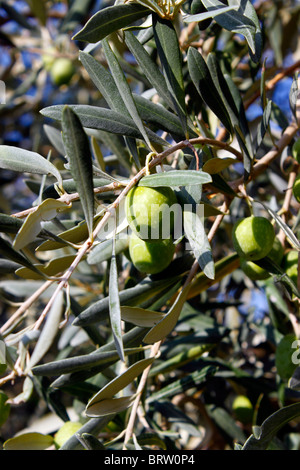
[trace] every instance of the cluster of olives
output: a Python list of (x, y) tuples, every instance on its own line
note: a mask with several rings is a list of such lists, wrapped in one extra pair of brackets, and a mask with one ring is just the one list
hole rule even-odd
[(45, 69), (49, 72), (52, 82), (57, 86), (65, 85), (69, 84), (69, 83), (73, 76), (75, 72), (75, 68), (73, 63), (70, 59), (63, 57), (55, 57), (55, 51), (51, 49), (48, 54), (44, 54), (42, 58)]
[[(135, 186), (129, 192), (126, 198), (126, 214), (129, 225), (132, 230), (129, 242), (129, 253), (131, 261), (138, 270), (144, 273), (151, 274), (156, 274), (166, 269), (173, 259), (175, 248), (172, 235), (176, 215), (170, 209), (177, 201), (176, 195), (172, 189), (168, 187), (160, 187), (152, 188)], [(165, 228), (169, 229), (167, 238), (164, 232)]]

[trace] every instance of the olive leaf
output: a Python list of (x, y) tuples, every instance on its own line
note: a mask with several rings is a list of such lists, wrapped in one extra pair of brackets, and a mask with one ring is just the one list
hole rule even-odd
[(29, 214), (17, 233), (13, 243), (13, 247), (17, 250), (19, 250), (23, 248), (35, 240), (37, 235), (41, 232), (42, 228), (42, 221), (48, 221), (56, 217), (59, 212), (66, 210), (70, 207), (64, 202), (53, 199), (47, 199), (41, 203), (34, 211)]
[(109, 313), (112, 330), (114, 339), (116, 344), (116, 348), (121, 359), (124, 363), (124, 353), (122, 337), (122, 331), (121, 316), (120, 303), (118, 283), (118, 275), (116, 255), (115, 240), (115, 229), (112, 242), (112, 253), (110, 262), (109, 279)]
[(210, 18), (214, 18), (219, 15), (228, 12), (237, 8), (236, 4), (231, 6), (227, 6), (229, 7), (224, 6), (220, 8), (212, 9), (212, 10), (196, 14), (188, 15), (183, 16), (183, 21), (186, 23), (200, 22)]
[(146, 16), (150, 13), (149, 9), (137, 4), (131, 3), (129, 4), (121, 4), (107, 7), (100, 10), (95, 14), (91, 18), (79, 32), (75, 34), (74, 39), (91, 43), (96, 43), (115, 31), (125, 27)]
[(142, 327), (152, 327), (160, 321), (165, 315), (162, 313), (137, 307), (121, 306), (121, 314), (122, 320), (133, 324)]
[(176, 110), (182, 124), (185, 135), (187, 135), (187, 114), (185, 102), (185, 94), (183, 78), (182, 63), (182, 58), (176, 31), (171, 21), (162, 18), (155, 14), (152, 15), (154, 37), (157, 49), (163, 68), (164, 74), (168, 88)]
[[(116, 362), (120, 359), (117, 351), (110, 351), (98, 352), (96, 353), (84, 354), (50, 362), (33, 367), (32, 371), (34, 375), (43, 375), (53, 376), (61, 374), (73, 373), (89, 368), (100, 366), (102, 365), (106, 367), (111, 362)], [(129, 355), (138, 353), (144, 350), (140, 347), (137, 348), (124, 348), (124, 355)]]
[(146, 335), (143, 340), (146, 344), (150, 344), (155, 343), (163, 339), (170, 334), (175, 327), (186, 299), (191, 286), (191, 283), (184, 288), (180, 291), (173, 305), (170, 309), (168, 313), (161, 319), (159, 323), (154, 326)]
[(140, 360), (131, 366), (123, 373), (111, 381), (106, 385), (94, 396), (88, 402), (86, 409), (87, 416), (100, 416), (114, 412), (115, 409), (119, 410), (128, 408), (133, 402), (135, 395), (113, 399), (112, 397), (129, 385), (149, 366), (152, 364), (155, 359), (154, 357)]
[[(262, 51), (262, 36), (259, 21), (255, 9), (249, 0), (239, 2), (239, 8), (228, 12), (225, 12), (215, 17), (215, 21), (221, 26), (229, 31), (243, 35), (248, 43), (249, 50), (252, 60), (256, 63), (258, 63), (260, 59)], [(209, 12), (213, 11), (217, 8), (224, 8), (224, 4), (218, 0), (203, 0), (202, 3)], [(229, 6), (237, 7), (237, 4), (235, 0), (228, 0)]]
[(46, 321), (44, 325), (35, 347), (31, 355), (30, 360), (28, 366), (28, 371), (41, 360), (48, 351), (52, 344), (55, 339), (58, 330), (62, 315), (64, 307), (64, 295), (63, 291), (59, 291), (47, 316)]
[(253, 427), (253, 432), (243, 445), (242, 450), (266, 450), (271, 441), (276, 435), (279, 430), (290, 421), (300, 416), (300, 403), (295, 403), (287, 406), (284, 406), (280, 409), (272, 414), (266, 419), (263, 421), (262, 425)]
[(194, 185), (198, 185), (212, 182), (211, 176), (208, 173), (203, 171), (187, 170), (174, 170), (174, 171), (158, 173), (146, 176), (141, 179), (138, 186), (149, 187), (162, 187), (160, 186), (174, 187)]
[(29, 432), (27, 433), (21, 434), (5, 441), (3, 445), (4, 450), (44, 450), (50, 448), (54, 441), (54, 438), (50, 435), (45, 435), (41, 433), (35, 432)]
[(88, 138), (82, 127), (80, 120), (73, 110), (69, 107), (65, 106), (62, 112), (62, 120), (63, 140), (70, 163), (70, 168), (72, 176), (76, 184), (77, 190), (79, 194), (88, 229), (89, 236), (92, 237), (93, 228), (94, 208), (93, 176), (92, 163), (92, 158)]
[[(138, 306), (152, 298), (163, 291), (167, 288), (172, 286), (178, 282), (178, 277), (169, 278), (155, 281), (148, 278), (145, 279), (135, 286), (123, 290), (119, 292), (121, 305), (130, 306)], [(73, 322), (74, 325), (79, 326), (84, 326), (90, 324), (99, 322), (103, 317), (106, 318), (109, 311), (109, 301), (108, 296), (99, 300), (82, 311)]]
[(206, 276), (211, 279), (214, 279), (215, 275), (214, 262), (213, 260), (211, 247), (206, 234), (204, 228), (203, 224), (201, 220), (200, 214), (196, 213), (192, 210), (191, 206), (185, 205), (183, 213), (184, 232), (189, 242), (192, 252), (193, 250), (194, 255), (203, 271)]
[[(139, 139), (143, 139), (143, 136), (131, 118), (113, 110), (89, 105), (68, 105), (78, 116), (83, 127), (89, 129), (95, 129), (109, 132), (110, 133)], [(64, 107), (63, 105), (55, 105), (45, 108), (40, 111), (42, 115), (46, 116), (59, 121), (62, 121), (62, 111)], [(153, 143), (157, 143), (164, 146), (169, 146), (168, 142), (160, 137), (154, 132), (147, 128), (146, 132), (149, 138)]]
[(76, 256), (75, 254), (69, 255), (61, 256), (51, 260), (47, 263), (45, 265), (41, 264), (37, 264), (33, 265), (38, 269), (39, 272), (34, 272), (30, 269), (25, 267), (17, 269), (14, 273), (18, 276), (25, 279), (35, 279), (33, 280), (43, 279), (45, 276), (48, 277), (56, 276), (57, 274), (65, 271), (72, 263)]
[(40, 274), (40, 272), (31, 262), (28, 258), (14, 249), (10, 242), (1, 237), (0, 238), (0, 254), (5, 258), (7, 258), (13, 262), (14, 262), (22, 266), (26, 267), (35, 272), (39, 274)]
[(56, 178), (58, 183), (61, 188), (62, 186), (62, 178), (60, 173), (58, 169), (50, 162), (42, 156), (35, 152), (27, 150), (12, 146), (4, 145), (0, 145), (0, 168), (7, 169), (23, 173), (27, 172), (29, 173), (46, 175), (51, 174)]
[(198, 50), (191, 46), (188, 51), (187, 59), (189, 72), (192, 80), (200, 96), (207, 105), (221, 121), (228, 131), (231, 131), (233, 126), (227, 109), (222, 100), (212, 78), (208, 67), (204, 59)]

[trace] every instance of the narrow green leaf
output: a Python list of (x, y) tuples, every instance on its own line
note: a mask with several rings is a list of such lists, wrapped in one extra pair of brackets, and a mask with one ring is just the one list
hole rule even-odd
[(58, 213), (69, 208), (65, 203), (54, 199), (46, 199), (32, 212), (28, 215), (25, 221), (20, 228), (15, 238), (13, 245), (16, 250), (20, 250), (36, 239), (37, 235), (41, 232), (42, 228), (42, 221), (48, 221), (56, 217)]
[(107, 7), (102, 9), (95, 14), (90, 19), (85, 25), (73, 38), (74, 39), (91, 43), (95, 43), (101, 40), (113, 32), (125, 27), (146, 16), (150, 13), (149, 9), (137, 4), (129, 3), (131, 4), (121, 4)]
[(163, 69), (168, 89), (183, 127), (185, 135), (187, 135), (187, 115), (185, 101), (185, 93), (182, 68), (182, 58), (176, 31), (171, 21), (163, 19), (155, 14), (152, 15), (154, 37), (157, 49)]
[(147, 344), (152, 344), (157, 342), (163, 339), (170, 334), (176, 325), (184, 304), (186, 300), (191, 284), (180, 291), (175, 302), (168, 312), (159, 323), (154, 326), (147, 334), (143, 340)]
[(112, 50), (107, 40), (103, 40), (102, 43), (103, 49), (111, 72), (114, 79), (119, 92), (125, 104), (127, 110), (132, 119), (142, 135), (147, 145), (150, 150), (152, 148), (141, 118), (139, 114), (133, 98), (132, 93), (121, 66), (118, 61), (116, 56)]
[(300, 415), (300, 403), (295, 403), (288, 406), (284, 406), (277, 411), (271, 415), (263, 422), (261, 426), (256, 427), (255, 432), (247, 440), (243, 446), (242, 450), (266, 450), (271, 441), (282, 427), (292, 420), (298, 418)]
[(0, 168), (7, 169), (14, 171), (25, 173), (26, 172), (46, 175), (51, 174), (56, 178), (60, 186), (62, 186), (62, 179), (60, 173), (54, 165), (46, 159), (37, 153), (16, 147), (4, 145), (0, 145)]
[(187, 390), (196, 386), (198, 387), (217, 372), (216, 367), (211, 366), (207, 366), (196, 371), (177, 380), (173, 381), (168, 385), (164, 387), (160, 390), (154, 393), (147, 399), (147, 403), (152, 403), (156, 401), (160, 402), (164, 399), (170, 397), (180, 394)]
[(100, 92), (111, 109), (118, 112), (122, 114), (128, 115), (128, 112), (124, 102), (120, 94), (115, 81), (113, 77), (105, 67), (100, 63), (92, 56), (86, 52), (80, 51), (79, 56), (81, 61), (95, 85)]
[(205, 275), (210, 279), (214, 279), (215, 275), (214, 264), (213, 260), (211, 247), (204, 229), (204, 227), (199, 214), (196, 213), (189, 209), (185, 206), (183, 213), (184, 229), (185, 234), (188, 240), (193, 253)]
[(298, 74), (297, 72), (293, 78), (292, 84), (290, 90), (289, 97), (289, 101), (290, 107), (294, 117), (295, 117), (297, 123), (299, 123), (299, 116), (300, 118), (299, 111), (299, 102), (300, 98), (299, 81), (299, 73)]
[(244, 159), (248, 158), (244, 163), (245, 168), (247, 168), (249, 174), (253, 156), (252, 141), (244, 108), (239, 91), (230, 76), (226, 75), (224, 76), (219, 63), (214, 53), (210, 53), (207, 60), (207, 64), (213, 81), (218, 90), (219, 94), (222, 99), (227, 110), (230, 116), (231, 121), (234, 126), (238, 126), (241, 130), (241, 135), (237, 133), (236, 136), (240, 144), (245, 151), (245, 155)]
[(66, 152), (64, 146), (61, 134), (61, 131), (57, 129), (52, 126), (48, 125), (45, 124), (43, 127), (46, 134), (50, 142), (57, 151), (63, 156), (65, 156)]
[(18, 451), (27, 450), (45, 450), (53, 444), (54, 440), (52, 436), (39, 433), (35, 432), (29, 432), (17, 436), (10, 439), (4, 442), (3, 446), (4, 450)]
[[(146, 278), (137, 285), (119, 292), (121, 305), (132, 306), (139, 306), (144, 302), (152, 298), (157, 294), (161, 292), (168, 287), (174, 285), (178, 280), (178, 278), (174, 278), (156, 281), (152, 281)], [(109, 311), (109, 301), (108, 296), (96, 302), (92, 305), (88, 307), (74, 320), (73, 324), (77, 326), (82, 326), (101, 321), (101, 318), (106, 318)]]
[(299, 241), (291, 229), (283, 220), (280, 216), (260, 200), (255, 200), (254, 202), (261, 204), (268, 211), (271, 216), (275, 221), (279, 227), (286, 235), (290, 241), (292, 245), (296, 250), (300, 251), (300, 243)]
[[(104, 353), (113, 351), (116, 355), (115, 358), (97, 366), (85, 367), (85, 369), (71, 374), (64, 374), (57, 378), (51, 385), (51, 389), (60, 388), (81, 382), (81, 383), (91, 377), (97, 374), (103, 370), (119, 361), (119, 356), (116, 350), (116, 346), (114, 340), (113, 340), (90, 353), (89, 356), (93, 357), (92, 361), (96, 360)], [(123, 335), (123, 344), (125, 348), (135, 348), (139, 347), (145, 334), (146, 328), (134, 327)], [(84, 362), (84, 359), (80, 360)]]
[(126, 396), (118, 398), (107, 398), (93, 404), (87, 407), (85, 414), (90, 417), (94, 418), (108, 415), (114, 413), (119, 413), (127, 409), (132, 406), (134, 401), (136, 397), (136, 393), (135, 395)]
[(255, 144), (256, 152), (257, 152), (259, 148), (263, 141), (265, 135), (268, 129), (270, 121), (272, 108), (272, 102), (273, 101), (269, 100), (264, 110), (261, 122), (259, 126), (258, 125), (256, 140)]
[(118, 274), (116, 257), (115, 248), (115, 235), (112, 241), (112, 255), (110, 263), (109, 280), (109, 309), (110, 321), (114, 338), (116, 344), (116, 348), (121, 359), (124, 363), (124, 354), (122, 338), (122, 331), (121, 316), (120, 303), (118, 283)]
[(15, 217), (0, 213), (0, 232), (14, 234), (16, 234), (22, 225), (23, 221)]
[(47, 353), (56, 337), (63, 311), (64, 303), (64, 294), (61, 290), (57, 295), (49, 312), (47, 316), (46, 321), (44, 325), (41, 333), (34, 349), (31, 355), (30, 360), (28, 366), (28, 371), (39, 362), (44, 356)]
[(28, 268), (38, 273), (40, 273), (34, 265), (24, 256), (20, 253), (15, 250), (10, 243), (1, 237), (0, 238), (0, 254), (5, 258), (7, 258), (12, 261)]
[(80, 442), (86, 450), (106, 450), (106, 448), (98, 439), (98, 438), (90, 434), (86, 433), (84, 433), (80, 435), (76, 432), (76, 436)]
[(45, 276), (55, 276), (60, 273), (64, 272), (72, 263), (76, 256), (75, 253), (71, 255), (67, 255), (59, 257), (49, 261), (48, 263), (44, 265), (40, 264), (34, 265), (40, 272), (41, 274), (33, 272), (31, 269), (23, 267), (16, 270), (15, 274), (20, 277), (26, 279), (34, 279), (32, 280), (44, 279)]
[(188, 170), (175, 170), (166, 172), (153, 174), (142, 178), (139, 183), (139, 186), (148, 187), (158, 187), (163, 186), (176, 187), (181, 186), (196, 185), (208, 183), (212, 181), (211, 177), (209, 174), (202, 171)]
[(142, 327), (152, 327), (158, 323), (164, 316), (164, 314), (159, 312), (144, 309), (137, 307), (121, 306), (121, 314), (122, 320), (133, 324)]
[[(70, 243), (77, 244), (87, 239), (89, 235), (86, 222), (82, 221), (70, 229), (60, 233), (58, 236), (60, 241), (47, 240), (37, 247), (36, 251), (41, 251), (56, 250), (68, 245)], [(94, 226), (97, 224), (101, 216), (97, 215), (94, 218)]]
[[(252, 60), (256, 63), (258, 63), (260, 59), (262, 51), (262, 37), (258, 18), (255, 9), (249, 0), (241, 2), (240, 1), (238, 10), (223, 13), (215, 17), (216, 22), (225, 29), (235, 33), (242, 34), (245, 38), (248, 44), (249, 50)], [(203, 0), (203, 4), (208, 11), (213, 11), (217, 8), (225, 8), (221, 1), (217, 0)], [(229, 6), (237, 6), (236, 0), (229, 0), (228, 2)]]
[(155, 359), (154, 357), (151, 358), (143, 359), (137, 362), (131, 366), (123, 373), (111, 381), (100, 390), (88, 403), (86, 408), (86, 412), (89, 416), (93, 409), (93, 405), (100, 403), (104, 400), (111, 400), (114, 395), (115, 395), (133, 382), (144, 370), (146, 368), (152, 364)]
[(62, 122), (63, 138), (70, 164), (71, 175), (76, 183), (77, 190), (80, 196), (80, 199), (84, 213), (90, 237), (92, 236), (93, 227), (94, 209), (93, 175), (92, 164), (92, 157), (90, 151), (89, 142), (86, 134), (83, 129), (78, 117), (70, 107), (65, 106), (62, 113)]
[[(103, 365), (105, 366), (112, 361), (119, 361), (119, 355), (117, 351), (110, 351), (100, 352), (96, 351), (93, 353), (71, 357), (51, 362), (33, 367), (32, 371), (34, 375), (43, 375), (52, 376), (62, 374), (72, 373), (98, 366)], [(144, 349), (140, 348), (131, 348), (124, 349), (124, 353), (126, 356), (131, 354), (135, 354), (142, 351)]]
[(106, 425), (114, 418), (114, 414), (99, 418), (92, 418), (85, 422), (81, 428), (77, 432), (77, 433), (68, 439), (62, 446), (59, 450), (82, 450), (82, 446), (76, 435), (82, 435), (85, 433), (89, 433), (95, 436), (97, 436), (102, 429), (106, 427)]
[(158, 365), (153, 367), (150, 372), (149, 377), (155, 376), (159, 374), (165, 374), (170, 372), (173, 370), (178, 370), (185, 365), (192, 361), (197, 359), (210, 350), (216, 345), (212, 344), (202, 344), (191, 347), (188, 349), (179, 353), (168, 359), (164, 360)]
[[(132, 119), (113, 110), (89, 105), (69, 105), (68, 107), (74, 111), (78, 116), (83, 127), (87, 128), (103, 130), (115, 134), (142, 139), (143, 137)], [(44, 109), (40, 112), (43, 115), (61, 122), (62, 116), (63, 105), (55, 105)], [(169, 146), (169, 144), (149, 129), (146, 130), (150, 141), (165, 146)]]
[(188, 66), (191, 78), (198, 92), (203, 100), (207, 105), (221, 121), (228, 131), (232, 131), (232, 124), (227, 110), (220, 96), (211, 76), (208, 66), (200, 53), (197, 49), (190, 47), (188, 51)]
[(221, 8), (219, 8), (205, 12), (191, 15), (187, 15), (182, 18), (185, 23), (200, 22), (210, 18), (214, 18), (219, 15), (228, 12), (237, 8), (236, 4), (232, 6), (228, 6), (228, 7), (224, 6)]
[[(176, 115), (165, 109), (162, 105), (156, 104), (140, 95), (133, 94), (136, 105), (140, 115), (143, 120), (150, 124), (152, 124), (158, 128), (168, 132), (176, 136), (180, 139), (185, 139), (184, 129), (182, 128), (182, 124), (180, 120)], [(190, 127), (188, 129), (190, 137), (198, 137), (197, 133)]]
[(233, 158), (219, 158), (218, 157), (210, 159), (203, 165), (202, 170), (210, 174), (215, 174), (219, 173), (230, 166), (231, 165), (237, 162), (237, 159)]
[[(42, 195), (44, 200), (45, 199), (50, 198), (54, 199), (59, 197), (59, 194), (58, 194), (54, 184), (51, 185), (47, 186), (44, 190)], [(74, 180), (72, 179), (65, 179), (67, 180), (63, 180), (63, 187), (66, 192), (70, 194), (73, 193), (77, 192), (76, 184)], [(105, 174), (100, 178), (94, 178), (93, 181), (94, 188), (97, 188), (109, 184), (111, 180), (107, 178)]]
[(125, 40), (126, 44), (135, 58), (142, 71), (145, 75), (149, 81), (157, 91), (159, 95), (166, 103), (171, 109), (176, 110), (167, 86), (166, 81), (156, 64), (152, 59), (146, 50), (132, 32), (128, 31), (125, 31)]

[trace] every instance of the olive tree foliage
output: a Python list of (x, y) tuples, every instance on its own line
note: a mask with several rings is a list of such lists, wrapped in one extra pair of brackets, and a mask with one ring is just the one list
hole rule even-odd
[[(202, 449), (298, 449), (300, 444), (297, 420), (300, 414), (298, 354), (299, 314), (298, 252), (299, 204), (292, 190), (300, 166), (293, 147), (299, 136), (298, 28), (300, 7), (297, 1), (197, 0), (136, 0), (103, 4), (92, 16), (89, 12), (92, 2), (73, 2), (58, 31), (67, 35), (79, 69), (76, 85), (64, 85), (74, 93), (63, 103), (51, 102), (40, 108), (35, 122), (42, 123), (47, 144), (33, 145), (31, 149), (15, 145), (0, 144), (0, 167), (24, 179), (31, 197), (28, 207), (0, 214), (1, 332), (0, 341), (0, 423), (3, 427), (3, 448), (47, 448), (53, 444), (53, 430), (30, 434), (25, 429), (16, 439), (10, 431), (10, 419), (24, 406), (42, 407), (63, 422), (76, 418), (83, 426), (60, 448), (65, 449), (156, 449), (167, 450)], [(160, 273), (149, 275), (137, 271), (128, 252), (129, 232), (125, 209), (126, 196), (134, 186), (149, 188), (171, 187), (181, 208), (182, 235), (174, 239), (176, 250), (171, 264)], [(255, 280), (244, 274), (232, 241), (232, 230), (236, 221), (252, 215), (269, 219), (283, 250), (283, 259), (262, 258), (256, 265), (266, 271), (265, 279)], [(38, 19), (40, 30), (19, 15), (9, 2), (0, 2), (8, 15), (28, 32), (28, 38), (45, 40), (51, 3), (30, 2), (32, 17)], [(1, 108), (1, 116), (10, 116), (24, 105), (14, 93)], [(273, 99), (278, 86), (289, 81), (284, 108)], [(247, 396), (249, 407), (234, 408), (236, 396)], [(287, 263), (287, 253), (295, 254), (293, 263)], [(24, 194), (17, 185), (14, 199)], [(54, 59), (63, 54), (56, 48)], [(38, 83), (40, 71), (31, 83)]]

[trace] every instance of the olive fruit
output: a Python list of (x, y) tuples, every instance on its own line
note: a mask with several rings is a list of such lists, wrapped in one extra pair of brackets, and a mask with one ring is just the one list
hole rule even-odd
[(158, 242), (171, 236), (173, 231), (177, 215), (178, 207), (176, 195), (172, 189), (168, 187), (161, 187), (153, 188), (134, 186), (129, 192), (126, 198), (126, 215), (130, 227), (141, 239), (153, 242)]
[(292, 150), (292, 156), (296, 159), (299, 164), (300, 162), (300, 139), (297, 139), (293, 145)]
[(278, 375), (280, 376), (283, 381), (288, 381), (293, 374), (294, 370), (297, 368), (298, 364), (294, 364), (292, 361), (292, 356), (296, 349), (293, 347), (293, 343), (297, 340), (296, 336), (292, 334), (286, 334), (280, 341), (277, 346), (275, 354), (275, 364), (277, 371)]
[(263, 280), (269, 278), (270, 276), (269, 272), (255, 263), (254, 262), (243, 259), (242, 258), (240, 265), (241, 268), (244, 273), (249, 279), (257, 281), (258, 280)]
[(234, 247), (240, 257), (244, 259), (253, 261), (258, 260), (266, 256), (270, 251), (273, 245), (275, 237), (275, 231), (270, 221), (263, 217), (255, 216), (251, 216), (244, 219), (240, 220), (234, 225), (232, 234)]
[(66, 421), (59, 430), (58, 430), (54, 436), (54, 442), (55, 446), (57, 449), (61, 448), (66, 441), (82, 427), (82, 425), (80, 422), (70, 421)]
[(238, 395), (234, 400), (232, 405), (232, 409), (237, 420), (244, 424), (247, 424), (251, 422), (253, 417), (253, 406), (251, 402), (247, 396), (243, 395)]
[(300, 173), (296, 178), (294, 182), (292, 190), (293, 192), (293, 194), (296, 200), (300, 203)]
[(75, 68), (72, 61), (69, 59), (61, 57), (61, 58), (56, 59), (50, 69), (50, 73), (53, 83), (58, 86), (69, 83), (75, 72)]
[[(250, 279), (255, 280), (262, 280), (266, 279), (270, 277), (270, 273), (265, 269), (257, 265), (255, 262), (242, 259), (240, 265), (240, 266), (243, 271)], [(272, 249), (270, 251), (267, 256), (269, 258), (273, 261), (280, 265), (283, 258), (283, 253), (284, 251), (281, 243), (278, 238), (275, 238)]]
[(172, 238), (154, 242), (149, 242), (143, 240), (133, 233), (131, 234), (129, 242), (129, 251), (131, 259), (135, 267), (141, 272), (149, 274), (156, 274), (166, 269), (171, 262), (175, 251), (175, 247)]

